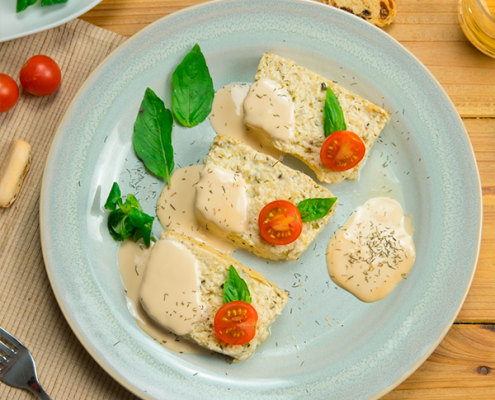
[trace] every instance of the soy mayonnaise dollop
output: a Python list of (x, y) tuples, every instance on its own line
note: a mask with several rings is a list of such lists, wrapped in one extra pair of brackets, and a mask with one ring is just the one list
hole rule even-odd
[(222, 168), (213, 164), (207, 164), (202, 170), (200, 179), (196, 187), (196, 211), (203, 217), (205, 226), (212, 223), (222, 232), (226, 233), (247, 231), (249, 227), (248, 213), (249, 201), (247, 194), (247, 186), (242, 176), (229, 169)]
[(373, 302), (384, 298), (407, 276), (414, 262), (416, 254), (412, 237), (413, 233), (412, 218), (404, 213), (400, 204), (395, 200), (385, 197), (379, 197), (368, 200), (363, 206), (358, 207), (345, 224), (330, 241), (327, 250), (327, 265), (330, 276), (335, 283), (348, 291), (364, 302)]
[(184, 335), (190, 332), (198, 322), (203, 322), (206, 318), (205, 307), (201, 300), (201, 292), (199, 276), (199, 263), (190, 250), (183, 244), (168, 240), (158, 240), (151, 250), (139, 292), (140, 302), (148, 314), (152, 318), (159, 324), (177, 335)]
[(193, 166), (184, 167), (173, 172), (170, 184), (165, 186), (156, 204), (156, 212), (159, 221), (164, 230), (173, 230), (179, 232), (203, 242), (220, 251), (227, 253), (232, 253), (236, 247), (231, 241), (216, 234), (211, 230), (201, 224), (197, 217), (196, 208), (196, 187), (200, 179), (203, 165), (191, 165)]
[(248, 145), (259, 152), (266, 154), (278, 159), (282, 158), (284, 153), (279, 150), (274, 148), (264, 136), (258, 134), (244, 124), (244, 101), (250, 87), (248, 84), (229, 84), (222, 88), (216, 92), (212, 106), (212, 111), (209, 117), (212, 126), (216, 133), (237, 139)]
[(284, 141), (290, 141), (294, 136), (295, 115), (294, 110), (294, 103), (289, 92), (278, 83), (268, 79), (262, 78), (249, 87), (249, 91), (244, 101), (244, 123), (251, 129), (264, 131), (274, 139)]

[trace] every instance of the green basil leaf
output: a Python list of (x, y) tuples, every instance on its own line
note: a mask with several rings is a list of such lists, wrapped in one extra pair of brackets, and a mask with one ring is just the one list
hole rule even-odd
[(65, 3), (68, 1), (66, 0), (42, 0), (41, 2), (41, 6), (47, 6), (56, 4)]
[(139, 202), (134, 195), (130, 194), (128, 194), (126, 200), (124, 204), (122, 204), (122, 201), (119, 201), (118, 205), (126, 214), (130, 214), (133, 209), (138, 209), (136, 210), (142, 211), (142, 207), (140, 206)]
[(224, 303), (235, 301), (242, 301), (246, 302), (250, 304), (252, 301), (250, 294), (249, 289), (245, 281), (240, 277), (235, 268), (231, 265), (228, 272), (227, 280), (224, 285), (223, 290), (223, 297)]
[(330, 210), (337, 200), (337, 197), (331, 198), (312, 198), (304, 200), (298, 203), (297, 207), (300, 213), (303, 222), (307, 222), (316, 220), (320, 219), (324, 217), (328, 214)]
[(134, 208), (130, 210), (129, 216), (130, 220), (133, 225), (138, 228), (141, 228), (148, 224), (153, 222), (154, 221), (154, 217), (152, 217), (137, 209), (138, 208)]
[(193, 48), (185, 57), (174, 72), (172, 77), (173, 83), (172, 109), (175, 116), (182, 125), (189, 127), (193, 127), (204, 121), (211, 111), (214, 94), (213, 82), (208, 69), (205, 58), (200, 49), (199, 45), (195, 44)]
[(120, 188), (117, 182), (114, 182), (106, 202), (104, 208), (108, 210), (115, 210), (118, 204), (118, 201), (121, 200), (121, 193)]
[(153, 239), (153, 241), (157, 241), (152, 238), (151, 236), (152, 226), (152, 222), (145, 224), (142, 228), (142, 237), (147, 247), (151, 246), (150, 245), (150, 240)]
[(343, 112), (339, 102), (336, 96), (331, 89), (327, 87), (324, 109), (324, 131), (325, 137), (327, 137), (334, 132), (339, 131), (347, 130), (347, 129)]
[(136, 230), (133, 237), (133, 241), (136, 242), (143, 237), (143, 234), (142, 229), (136, 229)]
[(144, 163), (147, 168), (155, 175), (162, 178), (166, 178), (170, 185), (170, 174), (174, 167), (174, 157), (172, 143), (172, 135), (173, 119), (171, 111), (166, 109), (162, 100), (149, 88), (147, 88), (136, 120), (134, 126), (133, 144), (136, 154)]
[(16, 12), (18, 13), (23, 11), (28, 7), (35, 4), (38, 1), (36, 0), (17, 0), (16, 8)]
[(115, 241), (122, 241), (131, 236), (135, 242), (142, 237), (147, 247), (150, 247), (150, 240), (155, 240), (151, 236), (153, 222), (155, 218), (144, 213), (140, 204), (134, 195), (128, 194), (124, 204), (120, 196), (120, 189), (117, 183), (114, 183), (105, 207), (107, 210), (113, 207), (113, 211), (109, 215), (107, 224), (110, 234)]
[(120, 220), (118, 220), (116, 224), (112, 226), (114, 230), (117, 234), (121, 236), (125, 239), (133, 235), (135, 231), (135, 227), (130, 220), (128, 216), (124, 214)]
[(124, 239), (120, 229), (118, 231), (114, 228), (116, 227), (120, 227), (120, 221), (125, 217), (125, 213), (122, 210), (118, 209), (111, 212), (108, 218), (108, 222), (107, 224), (109, 232), (113, 239), (117, 241), (123, 241)]

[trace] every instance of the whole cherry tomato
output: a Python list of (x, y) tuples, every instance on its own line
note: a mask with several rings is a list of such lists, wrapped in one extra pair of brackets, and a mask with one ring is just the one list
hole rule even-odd
[(256, 309), (245, 301), (234, 301), (225, 304), (217, 310), (214, 320), (214, 329), (217, 336), (223, 341), (232, 345), (240, 345), (245, 344), (252, 340), (256, 333), (256, 324), (258, 320), (258, 315)]
[(322, 162), (330, 169), (334, 171), (345, 171), (354, 168), (364, 157), (366, 150), (365, 144), (357, 134), (349, 131), (336, 131), (329, 135), (321, 147), (320, 156)]
[(37, 55), (32, 57), (25, 63), (20, 72), (20, 82), (24, 89), (35, 96), (44, 96), (49, 95), (56, 91), (60, 85), (61, 81), (61, 72), (59, 66), (54, 60), (47, 56), (41, 55)]
[(261, 236), (270, 243), (276, 245), (285, 245), (294, 242), (300, 235), (303, 227), (300, 212), (294, 204), (286, 200), (276, 200), (266, 205), (260, 212), (258, 223)]
[(9, 76), (5, 74), (0, 73), (0, 113), (6, 112), (13, 108), (17, 101), (19, 97), (19, 90), (18, 86), (14, 80)]

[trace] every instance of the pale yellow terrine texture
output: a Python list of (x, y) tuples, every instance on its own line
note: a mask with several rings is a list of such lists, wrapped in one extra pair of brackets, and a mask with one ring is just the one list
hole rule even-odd
[[(189, 237), (173, 231), (164, 231), (159, 239), (176, 241), (186, 246), (198, 261), (201, 293), (201, 303), (205, 305), (207, 317), (205, 322), (197, 323), (190, 333), (186, 334), (184, 337), (216, 352), (222, 353), (238, 360), (244, 360), (252, 356), (257, 346), (266, 339), (269, 333), (269, 327), (281, 312), (287, 301), (287, 293), (268, 280), (258, 272), (243, 265), (231, 257)], [(251, 304), (256, 310), (258, 314), (258, 320), (255, 337), (248, 343), (243, 345), (230, 345), (220, 340), (215, 333), (213, 323), (216, 312), (223, 304), (223, 286), (227, 279), (228, 271), (231, 265), (235, 267), (240, 277), (246, 281), (252, 300)]]
[(248, 216), (249, 226), (247, 231), (239, 233), (229, 233), (224, 235), (240, 248), (244, 248), (261, 257), (274, 260), (297, 260), (331, 219), (336, 210), (337, 201), (329, 212), (324, 218), (309, 222), (303, 222), (302, 233), (296, 241), (286, 245), (272, 245), (261, 237), (258, 224), (259, 213), (265, 205), (276, 200), (287, 200), (296, 205), (301, 201), (310, 198), (328, 198), (333, 196), (329, 190), (317, 184), (309, 177), (284, 165), (278, 160), (257, 151), (235, 139), (217, 134), (212, 144), (210, 151), (203, 163), (211, 164), (234, 171), (242, 176), (246, 183), (249, 202)]
[[(345, 179), (356, 179), (370, 149), (381, 131), (389, 121), (390, 117), (388, 111), (360, 97), (348, 90), (321, 76), (298, 65), (294, 61), (279, 56), (273, 53), (265, 53), (260, 61), (255, 81), (264, 78), (277, 82), (291, 94), (295, 107), (295, 134), (293, 139), (289, 141), (278, 140), (265, 133), (265, 137), (278, 149), (296, 157), (305, 163), (313, 170), (320, 181), (328, 183), (337, 183)], [(326, 94), (326, 87), (330, 87), (338, 99), (344, 114), (347, 129), (359, 135), (366, 146), (366, 154), (362, 161), (353, 169), (342, 172), (332, 171), (320, 161), (320, 149), (326, 138), (324, 134), (323, 123), (323, 112)]]

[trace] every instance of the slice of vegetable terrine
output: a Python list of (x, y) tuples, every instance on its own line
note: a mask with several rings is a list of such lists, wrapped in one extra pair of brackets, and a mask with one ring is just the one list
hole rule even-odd
[[(197, 324), (184, 337), (216, 352), (222, 353), (238, 360), (244, 360), (252, 356), (257, 346), (267, 338), (270, 324), (280, 315), (288, 297), (287, 293), (268, 280), (261, 274), (243, 265), (233, 258), (189, 237), (173, 231), (164, 231), (159, 240), (169, 240), (177, 242), (185, 246), (191, 252), (198, 262), (198, 268), (200, 284), (200, 298), (206, 312), (205, 321)], [(252, 300), (250, 304), (256, 311), (258, 318), (256, 325), (256, 332), (254, 338), (247, 343), (240, 345), (231, 345), (221, 340), (216, 334), (214, 324), (216, 313), (224, 305), (223, 288), (226, 283), (230, 266), (234, 267), (238, 274), (246, 283)]]
[(235, 139), (217, 134), (212, 144), (210, 151), (204, 162), (206, 166), (212, 165), (233, 171), (241, 176), (246, 184), (246, 190), (249, 201), (247, 217), (247, 230), (240, 232), (225, 232), (224, 236), (237, 246), (248, 250), (261, 257), (274, 260), (297, 260), (316, 237), (330, 221), (337, 207), (337, 199), (326, 214), (317, 219), (302, 223), (302, 230), (298, 238), (290, 244), (279, 245), (270, 243), (261, 236), (258, 219), (261, 211), (269, 203), (278, 200), (286, 200), (297, 206), (301, 201), (309, 199), (322, 199), (333, 198), (332, 193), (327, 189), (317, 184), (309, 177), (284, 165), (278, 160), (257, 151)]
[[(315, 172), (318, 179), (327, 183), (337, 183), (345, 179), (357, 179), (358, 173), (364, 162), (368, 152), (381, 131), (390, 118), (388, 111), (358, 96), (350, 91), (319, 75), (298, 65), (294, 61), (279, 56), (273, 53), (265, 53), (261, 59), (255, 79), (257, 81), (263, 78), (276, 82), (289, 92), (293, 99), (295, 116), (294, 137), (289, 141), (279, 140), (265, 133), (264, 136), (278, 149), (296, 157), (305, 163)], [(333, 171), (323, 164), (320, 158), (320, 150), (325, 140), (323, 114), (327, 87), (331, 88), (338, 100), (343, 112), (348, 131), (352, 131), (362, 139), (366, 148), (365, 156), (355, 167), (346, 171)]]

